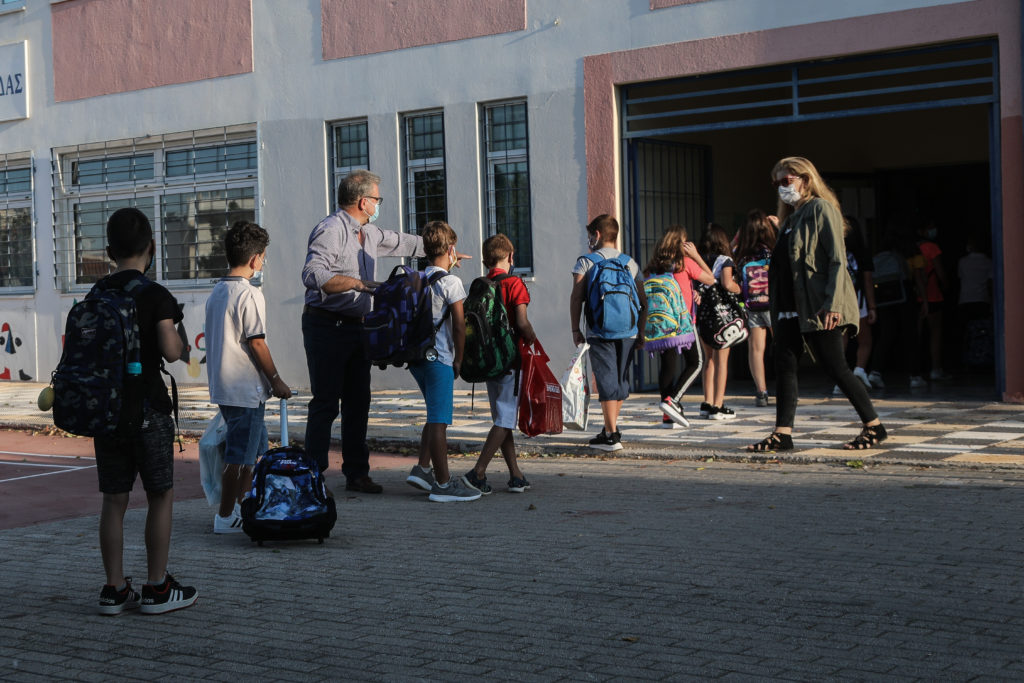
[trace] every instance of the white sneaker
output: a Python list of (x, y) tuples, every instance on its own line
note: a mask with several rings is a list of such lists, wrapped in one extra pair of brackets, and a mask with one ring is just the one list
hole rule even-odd
[(868, 375), (864, 369), (860, 367), (856, 367), (853, 372), (854, 376), (862, 382), (869, 391), (873, 388), (870, 379)]
[(868, 378), (872, 386), (880, 389), (884, 389), (885, 385), (881, 373), (877, 371), (873, 371), (869, 373)]
[(834, 387), (832, 391), (832, 396), (839, 397), (843, 396), (844, 395), (842, 390), (838, 385), (834, 385)]
[(927, 382), (923, 377), (919, 376), (910, 376), (910, 389), (919, 389), (927, 387)]
[(241, 516), (233, 510), (231, 515), (227, 517), (222, 517), (218, 514), (215, 514), (213, 529), (213, 533), (218, 534), (242, 533), (243, 529)]
[(931, 380), (947, 380), (953, 377), (940, 368), (931, 371), (930, 376)]

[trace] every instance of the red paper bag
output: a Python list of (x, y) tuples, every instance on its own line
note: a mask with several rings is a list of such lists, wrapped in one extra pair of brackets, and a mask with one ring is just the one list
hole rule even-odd
[(537, 340), (528, 348), (521, 339), (519, 343), (522, 362), (521, 369), (522, 376), (519, 399), (519, 428), (527, 437), (542, 434), (557, 434), (562, 432), (562, 395), (561, 386), (548, 367), (549, 358)]

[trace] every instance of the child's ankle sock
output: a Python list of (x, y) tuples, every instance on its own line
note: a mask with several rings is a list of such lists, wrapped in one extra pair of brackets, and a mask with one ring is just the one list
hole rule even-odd
[(166, 572), (164, 576), (160, 581), (155, 582), (147, 580), (145, 585), (158, 586), (163, 585), (166, 580)]

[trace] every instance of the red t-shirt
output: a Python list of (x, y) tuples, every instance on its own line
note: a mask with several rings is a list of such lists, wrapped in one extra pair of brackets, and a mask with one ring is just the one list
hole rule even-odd
[[(501, 281), (500, 285), (502, 297), (510, 323), (516, 328), (515, 307), (520, 304), (530, 304), (530, 295), (523, 281), (517, 276), (511, 276)], [(495, 278), (496, 276), (506, 274), (507, 271), (499, 268), (491, 268), (486, 276), (491, 279)]]
[(690, 313), (691, 317), (695, 316), (693, 305), (694, 296), (692, 282), (700, 277), (703, 271), (697, 263), (688, 257), (684, 257), (683, 269), (673, 274), (680, 287), (685, 305)]
[(940, 248), (935, 242), (925, 241), (919, 244), (919, 249), (921, 253), (927, 260), (927, 265), (925, 270), (927, 291), (927, 297), (929, 302), (942, 302), (944, 298), (933, 263), (942, 253)]

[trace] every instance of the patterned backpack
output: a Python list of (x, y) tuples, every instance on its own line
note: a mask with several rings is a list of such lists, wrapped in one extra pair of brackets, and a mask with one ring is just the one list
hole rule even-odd
[(400, 264), (392, 272), (387, 281), (377, 287), (373, 294), (373, 310), (364, 319), (363, 340), (368, 359), (383, 369), (388, 365), (400, 366), (411, 361), (433, 360), (437, 357), (434, 342), (436, 332), (450, 313), (450, 309), (446, 308), (444, 315), (437, 325), (432, 324), (432, 286), (448, 273), (437, 272), (428, 277), (425, 273)]
[(476, 278), (471, 285), (464, 306), (466, 331), (463, 360), (459, 375), (468, 382), (478, 382), (496, 379), (512, 368), (519, 356), (516, 340), (516, 334), (508, 317), (501, 292), (501, 282), (511, 276), (507, 274), (501, 274), (492, 279), (485, 277)]
[(643, 332), (644, 348), (652, 354), (671, 349), (691, 348), (696, 338), (695, 329), (690, 315), (687, 309), (678, 283), (672, 274), (655, 274), (644, 281), (644, 289), (647, 300), (648, 314)]
[(143, 423), (144, 407), (140, 336), (135, 298), (152, 282), (139, 273), (121, 288), (111, 284), (109, 278), (99, 281), (82, 301), (73, 306), (67, 318), (62, 356), (52, 377), (54, 391), (53, 418), (55, 426), (70, 433), (83, 436), (130, 436), (139, 432)]
[(766, 249), (762, 249), (756, 257), (743, 262), (741, 269), (741, 293), (747, 309), (753, 311), (763, 311), (769, 309), (769, 268), (771, 253)]

